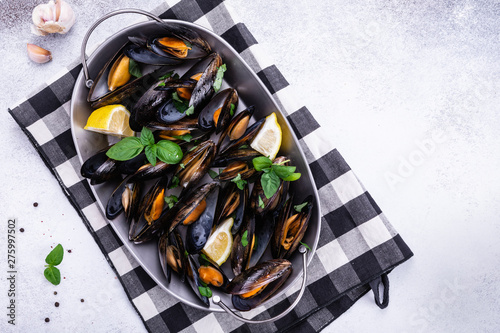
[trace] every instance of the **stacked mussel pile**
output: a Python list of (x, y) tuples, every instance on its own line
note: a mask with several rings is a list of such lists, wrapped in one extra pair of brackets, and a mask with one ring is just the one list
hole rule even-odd
[[(239, 310), (249, 310), (260, 304), (281, 286), (292, 272), (292, 264), (288, 259), (297, 248), (306, 230), (312, 211), (312, 195), (296, 203), (289, 189), (289, 181), (279, 178), (272, 195), (266, 195), (261, 176), (270, 170), (256, 170), (254, 159), (264, 156), (250, 148), (250, 143), (263, 126), (265, 119), (253, 120), (254, 107), (238, 111), (238, 92), (232, 88), (220, 90), (225, 66), (219, 54), (212, 52), (210, 45), (195, 32), (179, 25), (168, 25), (161, 36), (133, 36), (104, 67), (90, 90), (88, 100), (93, 108), (119, 103), (127, 106), (131, 113), (129, 126), (136, 132), (153, 133), (153, 140), (168, 140), (180, 148), (178, 164), (151, 160), (147, 148), (129, 160), (119, 160), (108, 157), (111, 146), (88, 159), (82, 166), (81, 173), (94, 185), (109, 181), (119, 183), (109, 200), (106, 209), (107, 219), (113, 219), (123, 212), (129, 225), (129, 239), (136, 244), (157, 240), (161, 265), (169, 283), (173, 271), (190, 285), (203, 304), (208, 305), (212, 287), (231, 294), (234, 307)], [(230, 218), (233, 241), (228, 267), (224, 270), (213, 260), (203, 252), (207, 239)], [(285, 156), (278, 156), (271, 164), (285, 166), (292, 164)], [(274, 259), (259, 262), (268, 247)], [(176, 73), (186, 68), (190, 68), (180, 76)], [(232, 281), (224, 271), (234, 274)], [(207, 174), (213, 179), (201, 185), (204, 179), (210, 179)]]

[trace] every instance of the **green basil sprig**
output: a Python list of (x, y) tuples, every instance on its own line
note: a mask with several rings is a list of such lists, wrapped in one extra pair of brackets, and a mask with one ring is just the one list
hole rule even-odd
[(253, 165), (256, 171), (263, 171), (261, 178), (261, 184), (265, 195), (268, 200), (275, 194), (278, 189), (280, 185), (280, 179), (287, 181), (293, 181), (297, 180), (301, 177), (301, 173), (295, 173), (296, 167), (294, 166), (288, 166), (282, 165), (289, 161), (284, 161), (278, 164), (273, 164), (269, 158), (264, 156), (260, 156), (253, 159)]
[(189, 100), (182, 99), (178, 95), (177, 91), (176, 91), (172, 93), (172, 98), (174, 105), (174, 106), (179, 112), (184, 113), (188, 116), (192, 115), (194, 112), (194, 106), (189, 106)]
[(237, 183), (236, 184), (237, 186), (240, 190), (244, 190), (244, 187), (247, 183), (247, 181), (241, 178), (241, 174), (239, 173), (238, 172), (237, 176), (232, 179), (231, 178), (231, 182)]
[(142, 75), (141, 71), (138, 64), (132, 59), (130, 59), (129, 62), (129, 73), (133, 76), (137, 78), (141, 77)]
[(215, 80), (213, 84), (213, 88), (215, 92), (218, 92), (220, 89), (222, 85), (222, 81), (224, 76), (224, 72), (226, 71), (226, 64), (222, 64), (218, 69), (217, 71)]
[(61, 280), (60, 273), (59, 269), (55, 266), (59, 265), (63, 260), (64, 252), (62, 245), (58, 244), (47, 256), (45, 260), (46, 263), (44, 273), (45, 278), (50, 282), (55, 285), (59, 284)]
[(108, 150), (106, 154), (109, 158), (120, 161), (124, 161), (129, 160), (139, 155), (144, 149), (147, 160), (154, 166), (155, 166), (158, 159), (168, 164), (176, 164), (180, 162), (183, 156), (182, 151), (178, 144), (167, 140), (161, 140), (155, 143), (153, 134), (151, 130), (145, 127), (143, 127), (140, 138), (134, 137), (127, 137), (118, 142)]

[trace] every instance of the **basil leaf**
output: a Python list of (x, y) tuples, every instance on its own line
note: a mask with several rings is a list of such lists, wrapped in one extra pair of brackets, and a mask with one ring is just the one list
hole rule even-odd
[(248, 145), (243, 145), (238, 148), (239, 149), (244, 149), (248, 148)]
[(133, 76), (138, 78), (142, 76), (142, 74), (138, 64), (132, 59), (129, 59), (129, 73)]
[(298, 242), (303, 245), (310, 251), (312, 251), (310, 247), (305, 243), (303, 242)]
[(288, 177), (287, 177), (282, 180), (287, 181), (295, 181), (299, 179), (300, 179), (301, 175), (301, 173), (294, 173)]
[(165, 201), (168, 205), (170, 210), (178, 201), (178, 200), (177, 196), (173, 195), (170, 195), (165, 197)]
[(257, 157), (252, 160), (253, 165), (256, 171), (261, 171), (264, 169), (272, 166), (272, 162), (269, 158), (264, 156), (259, 156), (261, 157)]
[(154, 140), (154, 136), (152, 132), (149, 128), (143, 126), (140, 137), (141, 143), (145, 146), (152, 145), (155, 143)]
[(188, 116), (192, 115), (193, 113), (194, 115), (194, 106), (191, 106), (185, 110), (185, 114)]
[(288, 177), (294, 173), (296, 169), (296, 167), (294, 166), (274, 165), (273, 163), (272, 167), (273, 171), (277, 174), (276, 175), (282, 179), (284, 179)]
[(173, 72), (174, 71), (170, 72), (158, 78), (158, 80), (164, 80), (172, 76)]
[(297, 205), (294, 206), (295, 211), (299, 212), (300, 213), (304, 207), (308, 204), (308, 202), (304, 202), (304, 203)]
[(179, 166), (183, 169), (185, 169), (185, 165), (182, 163), (180, 163)]
[(242, 179), (240, 173), (238, 173), (236, 177), (235, 177), (230, 181), (236, 183), (237, 187), (241, 190), (244, 190), (244, 187), (247, 183), (247, 181)]
[(161, 83), (157, 84), (157, 87), (162, 87), (166, 85), (165, 82), (159, 82)]
[(155, 166), (157, 161), (157, 145), (153, 144), (145, 147), (145, 154), (147, 159), (152, 166)]
[(176, 164), (180, 162), (183, 156), (183, 153), (179, 145), (171, 141), (165, 140), (161, 140), (156, 144), (157, 148), (157, 157), (162, 161), (168, 164)]
[(211, 178), (214, 179), (217, 177), (218, 177), (218, 176), (217, 172), (214, 171), (210, 169), (209, 168), (208, 172)]
[(175, 101), (179, 101), (177, 102), (183, 103), (186, 101), (182, 99), (178, 96), (178, 95), (177, 91), (176, 91), (172, 93), (172, 99)]
[(224, 64), (218, 68), (215, 80), (213, 86), (215, 92), (218, 92), (220, 89), (222, 85), (222, 81), (223, 79), (224, 73), (226, 70), (226, 65)]
[(201, 253), (198, 258), (198, 260), (200, 264), (200, 265), (204, 266), (208, 266), (210, 265), (210, 261), (208, 259), (205, 254)]
[(190, 142), (192, 138), (192, 135), (190, 134), (184, 134), (186, 135), (177, 136), (173, 136), (174, 138), (188, 142)]
[(59, 284), (61, 280), (60, 273), (59, 269), (51, 265), (49, 265), (44, 271), (44, 275), (46, 279), (50, 282), (55, 285), (57, 285)]
[(120, 161), (125, 161), (131, 159), (135, 157), (141, 153), (144, 147), (142, 144), (140, 139), (136, 137), (127, 137), (118, 142), (107, 151), (106, 154), (109, 158)]
[(184, 256), (187, 258), (189, 256), (189, 252), (188, 254), (187, 250), (184, 251)]
[(63, 248), (61, 244), (58, 244), (47, 256), (45, 260), (47, 264), (56, 266), (60, 264), (63, 260), (64, 252)]
[(264, 209), (265, 207), (265, 205), (261, 197), (260, 196), (259, 194), (258, 199), (258, 203), (260, 204), (258, 204), (260, 208)]
[(187, 48), (192, 49), (192, 44), (187, 41), (184, 40), (183, 42), (184, 42)]
[(242, 247), (246, 247), (248, 244), (248, 238), (247, 240), (248, 231), (246, 230), (243, 234), (241, 240), (241, 244), (244, 246)]
[(261, 178), (261, 182), (264, 193), (266, 197), (266, 198), (270, 199), (277, 191), (280, 185), (280, 180), (279, 178), (274, 171), (273, 171), (266, 173), (262, 174)]
[(199, 291), (201, 295), (209, 298), (212, 297), (212, 293), (210, 288), (208, 287), (206, 287), (198, 286)]
[(235, 105), (232, 103), (231, 102), (230, 113), (231, 117), (234, 115)]
[(171, 189), (175, 188), (179, 185), (180, 181), (180, 180), (177, 176), (173, 176), (171, 180), (171, 185), (170, 183), (169, 189)]

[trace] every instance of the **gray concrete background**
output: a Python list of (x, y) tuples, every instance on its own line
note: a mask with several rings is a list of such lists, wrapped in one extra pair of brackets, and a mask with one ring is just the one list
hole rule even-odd
[[(391, 274), (391, 305), (385, 310), (379, 310), (368, 295), (327, 328), (325, 332), (429, 332), (497, 332), (500, 328), (500, 284), (499, 207), (500, 181), (498, 91), (500, 82), (499, 49), (499, 23), (500, 5), (498, 1), (304, 1), (228, 0), (231, 5), (296, 91), (296, 95), (327, 131), (328, 138), (340, 151), (415, 253), (415, 257)], [(31, 11), (37, 1), (4, 1), (0, 5), (3, 16), (0, 34), (3, 74), (0, 79), (4, 92), (0, 97), (4, 110), (0, 115), (4, 130), (0, 132), (3, 189), (0, 193), (1, 234), (5, 235), (7, 218), (15, 218), (26, 231), (18, 236), (18, 325), (15, 330), (6, 324), (5, 314), (0, 321), (0, 331), (38, 332), (97, 331), (101, 332), (144, 331), (142, 324), (130, 305), (112, 271), (52, 176), (6, 110), (79, 57), (81, 41), (89, 25), (103, 14), (118, 8), (133, 7), (149, 10), (162, 3), (158, 0), (109, 2), (72, 0), (78, 21), (68, 35), (37, 37), (30, 33)], [(44, 259), (51, 246), (61, 242), (69, 249), (61, 268), (66, 279), (55, 289), (42, 276)], [(54, 61), (41, 65), (30, 62), (26, 54), (26, 42), (34, 42), (53, 51)], [(137, 19), (134, 15), (111, 19), (106, 28), (99, 28), (90, 43), (96, 42)], [(6, 303), (6, 293), (1, 291), (0, 304)], [(5, 255), (1, 255), (0, 267), (6, 267)], [(0, 246), (4, 247), (6, 237), (1, 235)], [(1, 283), (0, 289), (5, 291), (8, 285)]]

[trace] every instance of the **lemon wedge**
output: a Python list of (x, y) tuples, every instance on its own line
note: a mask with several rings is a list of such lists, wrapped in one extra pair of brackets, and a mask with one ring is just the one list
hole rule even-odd
[(231, 233), (231, 229), (234, 222), (234, 218), (229, 218), (224, 220), (210, 236), (207, 241), (207, 242), (202, 250), (202, 252), (219, 265), (221, 265), (227, 260), (230, 255), (232, 247), (233, 242), (233, 238)]
[(258, 133), (252, 141), (250, 145), (253, 149), (268, 157), (272, 160), (274, 160), (280, 149), (281, 144), (282, 140), (282, 132), (275, 113), (270, 114), (272, 115), (267, 116), (265, 121), (262, 127)]
[(127, 136), (133, 136), (134, 132), (129, 125), (130, 112), (122, 105), (114, 104), (116, 105), (108, 105), (95, 110), (92, 113), (89, 117), (86, 125), (84, 129), (104, 134), (124, 137)]

